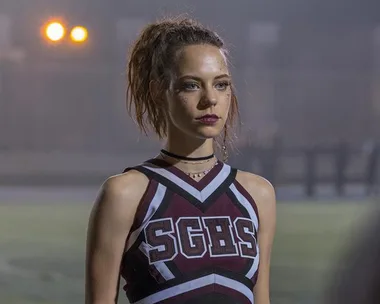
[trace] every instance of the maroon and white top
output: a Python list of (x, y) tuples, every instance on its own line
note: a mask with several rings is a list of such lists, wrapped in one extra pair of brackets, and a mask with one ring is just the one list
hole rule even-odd
[(149, 184), (136, 212), (133, 224), (127, 239), (121, 267), (121, 275), (126, 281), (124, 288), (130, 303), (146, 304), (159, 303), (174, 303), (201, 304), (206, 303), (243, 304), (254, 303), (253, 288), (257, 280), (259, 261), (259, 250), (257, 242), (259, 223), (257, 207), (253, 199), (236, 179), (237, 170), (220, 161), (200, 181), (196, 181), (177, 168), (161, 160), (154, 159), (135, 167), (126, 169), (125, 172), (132, 169), (140, 171), (149, 178)]

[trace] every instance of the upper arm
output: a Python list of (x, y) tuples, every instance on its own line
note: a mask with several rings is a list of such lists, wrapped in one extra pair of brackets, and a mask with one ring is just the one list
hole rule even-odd
[(276, 226), (276, 198), (274, 189), (270, 182), (263, 178), (252, 174), (245, 173), (244, 183), (247, 190), (253, 198), (257, 206), (259, 215), (258, 243), (260, 255), (258, 278), (254, 288), (255, 298), (255, 303), (262, 304), (270, 304), (269, 285), (271, 252)]
[(135, 171), (131, 171), (125, 174), (109, 178), (103, 185), (100, 191), (92, 210), (88, 224), (86, 256), (86, 304), (105, 303), (114, 303), (117, 296), (120, 265), (124, 250), (126, 239), (133, 221), (137, 206), (145, 190), (147, 182), (142, 174)]
[[(269, 286), (270, 264), (272, 248), (276, 225), (276, 203), (275, 192), (272, 185), (268, 181), (264, 180), (261, 190), (256, 195), (256, 200), (259, 213), (260, 221), (258, 236), (258, 241), (260, 253), (259, 276), (255, 288), (255, 293), (259, 293), (255, 296), (261, 296), (261, 292), (266, 297), (268, 297), (268, 301), (263, 301), (262, 303), (269, 303)], [(261, 304), (261, 300), (257, 299), (257, 303)]]

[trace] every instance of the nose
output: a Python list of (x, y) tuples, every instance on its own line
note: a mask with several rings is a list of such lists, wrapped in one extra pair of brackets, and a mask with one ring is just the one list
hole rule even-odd
[(216, 92), (211, 88), (209, 89), (205, 89), (204, 93), (202, 97), (201, 103), (206, 106), (215, 106), (217, 103), (217, 99)]

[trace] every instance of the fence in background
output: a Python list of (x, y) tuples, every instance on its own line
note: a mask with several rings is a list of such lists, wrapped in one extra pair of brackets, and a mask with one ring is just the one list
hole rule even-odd
[(377, 194), (380, 178), (380, 167), (379, 163), (380, 159), (380, 143), (373, 143), (360, 147), (352, 147), (345, 143), (339, 143), (335, 145), (327, 146), (319, 146), (304, 148), (287, 148), (277, 143), (268, 148), (263, 148), (251, 146), (241, 147), (239, 155), (233, 161), (236, 166), (243, 169), (252, 170), (263, 176), (276, 186), (293, 185), (303, 185), (305, 195), (312, 197), (316, 195), (316, 188), (322, 184), (329, 184), (334, 186), (337, 195), (343, 196), (347, 185), (354, 184), (364, 185), (366, 190), (367, 195)]

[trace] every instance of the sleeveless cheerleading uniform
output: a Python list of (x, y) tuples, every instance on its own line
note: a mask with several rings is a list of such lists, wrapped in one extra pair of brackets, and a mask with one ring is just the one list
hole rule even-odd
[(121, 275), (126, 281), (125, 290), (130, 303), (143, 304), (162, 303), (211, 304), (209, 303), (238, 304), (254, 303), (253, 288), (257, 280), (259, 261), (259, 250), (257, 242), (257, 236), (259, 224), (257, 206), (252, 198), (236, 179), (237, 170), (220, 161), (200, 181), (196, 181), (177, 168), (163, 161), (154, 159), (136, 167), (126, 169), (124, 172), (133, 169), (141, 172), (149, 178), (149, 184), (136, 212), (133, 225), (128, 236), (121, 267)]

